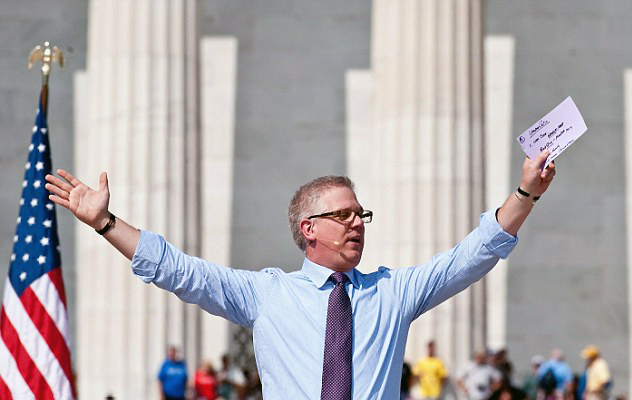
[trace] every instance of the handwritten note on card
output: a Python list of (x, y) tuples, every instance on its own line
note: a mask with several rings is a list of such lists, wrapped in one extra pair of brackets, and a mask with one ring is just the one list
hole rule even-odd
[(517, 139), (525, 153), (532, 159), (536, 158), (543, 150), (548, 150), (550, 154), (545, 163), (547, 165), (558, 156), (583, 134), (587, 129), (586, 125), (578, 109), (570, 96), (561, 103), (546, 115), (520, 135)]

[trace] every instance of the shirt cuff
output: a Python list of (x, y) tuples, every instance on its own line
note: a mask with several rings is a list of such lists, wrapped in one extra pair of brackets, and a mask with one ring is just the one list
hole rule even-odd
[(150, 283), (154, 280), (158, 266), (159, 266), (165, 251), (166, 243), (162, 236), (152, 232), (141, 230), (141, 235), (134, 254), (131, 267), (133, 273), (146, 283)]
[(479, 228), (482, 234), (483, 240), (483, 244), (494, 254), (503, 259), (507, 258), (518, 242), (518, 236), (513, 236), (503, 230), (496, 219), (495, 215), (495, 211), (490, 210), (482, 214), (480, 218), (480, 224)]

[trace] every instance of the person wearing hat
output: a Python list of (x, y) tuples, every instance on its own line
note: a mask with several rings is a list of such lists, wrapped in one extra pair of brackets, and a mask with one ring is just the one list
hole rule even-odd
[(587, 365), (586, 374), (586, 385), (583, 398), (586, 400), (604, 400), (607, 398), (608, 390), (611, 380), (609, 368), (605, 360), (600, 356), (598, 347), (591, 345), (584, 348), (581, 353), (581, 357), (586, 360)]
[(531, 360), (531, 371), (525, 376), (523, 381), (522, 390), (526, 393), (529, 398), (533, 400), (537, 399), (538, 381), (537, 376), (537, 372), (542, 363), (546, 361), (544, 357), (540, 355), (534, 355)]

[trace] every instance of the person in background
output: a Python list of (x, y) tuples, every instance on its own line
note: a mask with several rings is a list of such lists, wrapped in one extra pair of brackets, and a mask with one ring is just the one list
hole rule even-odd
[(539, 355), (534, 355), (531, 360), (531, 370), (524, 378), (523, 382), (522, 389), (527, 395), (530, 400), (534, 400), (537, 398), (538, 386), (538, 380), (536, 375), (538, 370), (541, 365), (545, 360), (543, 356)]
[(486, 352), (476, 352), (473, 360), (464, 370), (459, 376), (456, 382), (458, 386), (469, 400), (487, 400), (493, 392), (499, 388), (502, 381), (502, 374), (494, 367), (487, 363)]
[(572, 381), (570, 385), (569, 384), (568, 392), (566, 395), (565, 400), (581, 400), (582, 396), (578, 396), (578, 392), (581, 379), (581, 375), (575, 373), (574, 372)]
[(508, 350), (504, 348), (499, 350), (493, 354), (493, 364), (503, 375), (503, 379), (505, 379), (512, 383), (513, 383), (512, 376), (513, 370), (513, 366), (511, 362), (508, 357)]
[(490, 396), (487, 400), (527, 400), (528, 398), (527, 394), (522, 390), (516, 387), (514, 387), (508, 377), (503, 375), (501, 379), (500, 385)]
[(244, 386), (243, 394), (242, 396), (244, 400), (262, 400), (262, 388), (260, 379), (257, 370), (243, 369), (242, 373), (243, 373), (246, 382)]
[(538, 370), (536, 375), (538, 380), (539, 389), (538, 394), (538, 400), (552, 398), (559, 400), (564, 400), (570, 389), (572, 383), (573, 377), (572, 371), (569, 365), (565, 361), (564, 353), (559, 349), (554, 349), (551, 352), (550, 359), (543, 363)]
[(586, 386), (586, 374), (588, 366), (588, 362), (586, 360), (584, 368), (578, 377), (577, 387), (576, 389), (575, 398), (579, 400), (583, 400)]
[(217, 390), (217, 395), (227, 400), (233, 400), (239, 398), (242, 389), (246, 382), (242, 371), (238, 368), (232, 365), (230, 358), (228, 354), (224, 354), (221, 359), (222, 363), (222, 367), (218, 375), (218, 380), (219, 384)]
[(419, 360), (412, 370), (413, 375), (419, 380), (420, 391), (422, 399), (435, 400), (439, 398), (444, 384), (447, 377), (447, 371), (443, 362), (436, 355), (436, 345), (434, 341), (430, 341), (427, 345), (427, 355)]
[(609, 387), (611, 383), (611, 376), (607, 362), (600, 356), (599, 350), (595, 345), (590, 345), (583, 349), (581, 353), (582, 358), (586, 360), (587, 365), (586, 374), (586, 384), (584, 392), (584, 400), (605, 400), (608, 396)]
[(173, 346), (169, 346), (167, 350), (167, 356), (160, 369), (158, 375), (159, 387), (162, 400), (185, 400), (187, 377), (187, 370), (185, 362), (179, 357), (178, 347)]
[(400, 400), (408, 400), (412, 399), (411, 394), (411, 389), (413, 377), (410, 366), (407, 362), (404, 362), (402, 370), (401, 390), (400, 393)]
[(216, 390), (218, 382), (214, 368), (210, 362), (204, 361), (200, 365), (196, 371), (194, 377), (194, 384), (193, 384), (195, 392), (196, 400), (215, 400), (217, 396)]

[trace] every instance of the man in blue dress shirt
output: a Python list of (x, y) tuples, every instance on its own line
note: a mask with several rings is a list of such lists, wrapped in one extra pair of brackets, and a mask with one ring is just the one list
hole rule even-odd
[(544, 152), (537, 158), (524, 160), (520, 188), (509, 196), (500, 209), (482, 214), (479, 226), (454, 248), (435, 256), (425, 264), (393, 270), (383, 267), (370, 274), (364, 274), (355, 269), (363, 252), (365, 223), (371, 222), (372, 213), (363, 209), (357, 199), (350, 181), (344, 177), (321, 177), (301, 187), (292, 200), (288, 212), (293, 239), (306, 255), (301, 270), (289, 273), (277, 268), (254, 271), (227, 268), (184, 254), (157, 234), (135, 229), (108, 211), (109, 192), (106, 173), (101, 173), (99, 191), (92, 190), (63, 169), (56, 171), (63, 179), (48, 175), (46, 188), (52, 192), (51, 200), (68, 209), (80, 220), (95, 229), (132, 262), (132, 271), (144, 281), (173, 292), (184, 301), (197, 304), (208, 312), (253, 329), (254, 346), (264, 397), (268, 399), (320, 399), (328, 299), (334, 285), (328, 278), (334, 271), (346, 274), (345, 289), (351, 302), (353, 323), (352, 356), (352, 397), (356, 399), (394, 399), (399, 397), (401, 373), (408, 330), (413, 320), (483, 277), (502, 258), (506, 258), (517, 242), (517, 233), (539, 197), (546, 191), (555, 174), (555, 163), (541, 169), (548, 154)]

